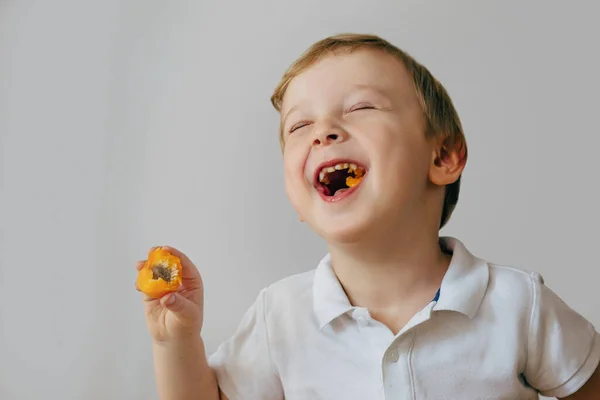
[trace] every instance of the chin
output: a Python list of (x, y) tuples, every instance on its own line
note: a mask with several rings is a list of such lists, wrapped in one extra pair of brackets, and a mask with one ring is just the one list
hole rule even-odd
[(328, 243), (335, 244), (351, 244), (356, 243), (368, 236), (372, 232), (376, 222), (367, 216), (360, 216), (356, 215), (345, 218), (320, 218), (319, 223), (312, 226), (314, 231)]

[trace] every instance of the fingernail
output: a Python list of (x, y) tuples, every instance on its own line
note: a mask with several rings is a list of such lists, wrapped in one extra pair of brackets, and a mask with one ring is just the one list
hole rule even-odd
[(164, 304), (171, 305), (175, 302), (175, 294), (170, 294), (166, 300)]

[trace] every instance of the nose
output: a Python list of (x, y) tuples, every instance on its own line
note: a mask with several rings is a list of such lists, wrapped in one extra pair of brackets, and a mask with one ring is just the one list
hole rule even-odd
[(330, 145), (336, 143), (340, 143), (346, 140), (349, 136), (347, 132), (340, 127), (328, 124), (323, 126), (318, 130), (313, 140), (313, 146), (325, 146)]

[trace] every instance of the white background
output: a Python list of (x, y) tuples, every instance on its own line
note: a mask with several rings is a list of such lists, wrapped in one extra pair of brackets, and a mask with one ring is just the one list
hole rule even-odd
[(205, 340), (210, 351), (230, 335), (261, 287), (290, 274), (314, 268), (326, 249), (317, 237), (298, 221), (284, 194), (278, 138), (278, 117), (268, 99), (285, 68), (314, 41), (331, 34), (350, 31), (379, 34), (414, 55), (447, 86), (464, 123), (470, 154), (458, 208), (444, 234), (458, 236), (477, 256), (542, 272), (549, 286), (598, 327), (600, 323), (598, 239), (600, 193), (598, 179), (600, 63), (597, 1), (265, 1), (158, 1), (154, 0), (52, 1), (0, 1), (0, 396), (1, 400), (41, 399), (156, 399), (149, 338), (145, 326), (139, 294), (134, 289), (134, 264), (153, 245), (170, 244), (188, 253), (202, 271), (206, 286)]

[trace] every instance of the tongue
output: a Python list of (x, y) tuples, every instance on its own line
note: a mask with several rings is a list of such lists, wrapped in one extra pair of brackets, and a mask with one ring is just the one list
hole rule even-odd
[(340, 195), (349, 189), (350, 188), (341, 188), (343, 189), (338, 189), (334, 194), (334, 196), (339, 195)]

